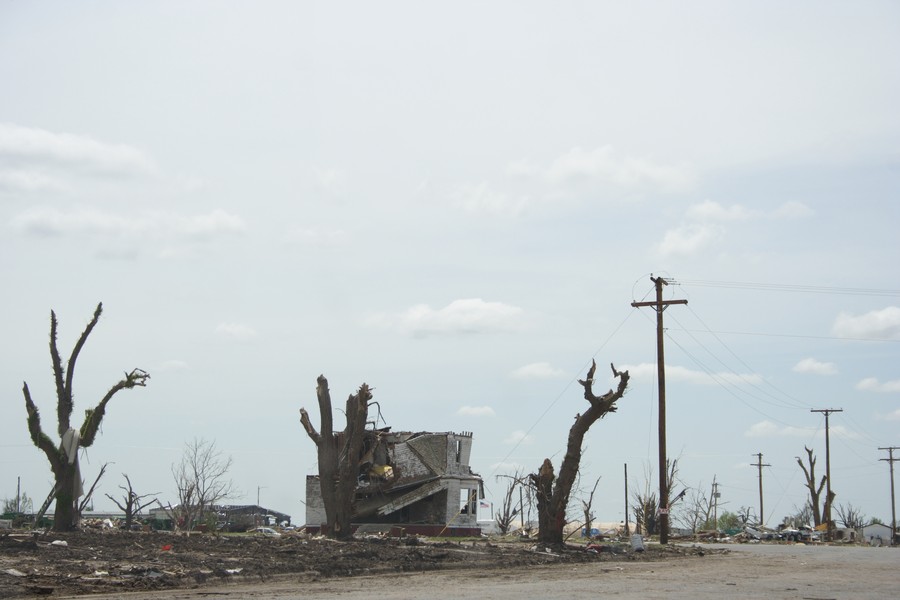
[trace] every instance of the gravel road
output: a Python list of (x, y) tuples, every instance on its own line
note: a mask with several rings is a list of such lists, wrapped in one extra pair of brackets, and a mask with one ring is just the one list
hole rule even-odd
[(760, 545), (710, 546), (710, 548), (729, 548), (729, 554), (711, 554), (694, 559), (675, 558), (661, 562), (627, 562), (520, 569), (475, 571), (471, 570), (359, 577), (300, 583), (287, 578), (202, 589), (108, 596), (90, 596), (94, 599), (111, 597), (141, 600), (213, 598), (272, 600), (334, 598), (345, 600), (395, 600), (449, 598), (489, 598), (493, 600), (555, 598), (595, 600), (599, 597), (681, 599), (764, 598), (768, 600), (891, 599), (900, 597), (900, 549), (840, 546)]

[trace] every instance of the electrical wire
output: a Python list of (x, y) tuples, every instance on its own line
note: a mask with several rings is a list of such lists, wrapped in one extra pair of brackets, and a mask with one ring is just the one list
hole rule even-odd
[[(559, 393), (533, 423), (525, 433), (515, 444), (499, 464), (504, 464), (535, 429), (551, 410), (567, 392), (573, 383), (577, 381), (577, 376), (570, 379)], [(592, 361), (603, 350), (610, 341), (622, 328), (631, 317), (635, 309), (632, 309), (592, 355)], [(578, 371), (579, 373), (583, 371), (588, 367), (588, 363), (584, 363)], [(498, 468), (495, 468), (490, 475), (492, 477), (497, 475)]]
[(770, 291), (804, 293), (867, 296), (900, 297), (900, 290), (890, 289), (840, 287), (820, 286), (793, 284), (774, 284), (754, 282), (719, 281), (711, 280), (689, 280), (681, 279), (677, 283), (701, 287), (727, 288), (734, 289), (747, 289), (761, 291)]

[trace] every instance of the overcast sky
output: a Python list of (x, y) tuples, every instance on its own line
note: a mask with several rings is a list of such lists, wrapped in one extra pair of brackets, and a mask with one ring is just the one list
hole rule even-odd
[(758, 506), (756, 454), (763, 453), (766, 521), (774, 524), (804, 504), (803, 476), (794, 459), (813, 447), (824, 475), (824, 417), (810, 409), (843, 408), (830, 418), (832, 477), (837, 501), (889, 522), (891, 512), (886, 446), (900, 446), (900, 241), (900, 71), (900, 9), (895, 2), (105, 2), (1, 1), (0, 6), (0, 386), (3, 395), (0, 497), (14, 497), (17, 480), (39, 502), (53, 486), (47, 459), (28, 440), (21, 386), (27, 380), (49, 433), (55, 432), (55, 402), (47, 343), (51, 308), (60, 317), (60, 351), (66, 356), (100, 300), (106, 311), (77, 362), (75, 415), (94, 405), (126, 369), (149, 370), (150, 386), (116, 395), (81, 469), (89, 481), (109, 461), (94, 506), (109, 509), (126, 472), (138, 491), (176, 502), (170, 468), (193, 437), (212, 440), (234, 460), (235, 503), (260, 503), (304, 522), (304, 477), (316, 471), (315, 448), (298, 423), (301, 406), (318, 422), (315, 377), (325, 374), (338, 405), (364, 381), (373, 387), (383, 424), (398, 430), (474, 432), (472, 468), (484, 477), (489, 501), (498, 502), (506, 484), (497, 475), (534, 471), (547, 456), (559, 467), (572, 418), (585, 407), (579, 384), (593, 357), (600, 366), (599, 394), (611, 386), (609, 363), (633, 376), (617, 411), (596, 424), (585, 439), (584, 489), (601, 476), (594, 513), (605, 522), (624, 518), (624, 464), (633, 490), (655, 485), (657, 397), (655, 312), (630, 303), (653, 298), (652, 273), (673, 279), (665, 298), (689, 300), (666, 310), (668, 452), (680, 460), (682, 485), (705, 491), (716, 476), (725, 511)]

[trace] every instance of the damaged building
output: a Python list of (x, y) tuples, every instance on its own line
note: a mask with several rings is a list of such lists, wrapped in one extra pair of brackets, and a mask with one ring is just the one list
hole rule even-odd
[[(484, 496), (482, 478), (471, 471), (469, 464), (472, 444), (472, 433), (392, 432), (388, 429), (367, 431), (354, 502), (353, 525), (369, 530), (400, 528), (410, 534), (463, 536), (480, 534), (477, 519), (478, 500)], [(327, 520), (318, 475), (309, 475), (306, 482), (306, 527), (317, 532)]]

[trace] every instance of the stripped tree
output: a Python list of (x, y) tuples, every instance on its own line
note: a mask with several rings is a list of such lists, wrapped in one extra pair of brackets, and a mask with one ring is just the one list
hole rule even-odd
[(506, 478), (509, 480), (500, 505), (494, 516), (498, 529), (502, 535), (508, 534), (512, 528), (514, 520), (518, 515), (524, 527), (524, 514), (522, 514), (522, 501), (520, 500), (519, 508), (515, 508), (514, 493), (518, 487), (522, 499), (522, 489), (525, 485), (524, 478), (517, 470), (514, 475), (497, 475), (495, 479)]
[(592, 506), (597, 487), (602, 476), (598, 476), (588, 497), (587, 500), (582, 499), (582, 509), (584, 516), (584, 537), (590, 539), (594, 536), (592, 535), (593, 515)]
[(557, 478), (550, 459), (545, 459), (539, 471), (530, 475), (531, 484), (535, 490), (537, 502), (539, 526), (539, 541), (548, 544), (563, 544), (563, 533), (570, 494), (577, 477), (582, 453), (582, 442), (589, 428), (598, 420), (610, 412), (616, 412), (615, 402), (625, 394), (630, 374), (626, 371), (620, 372), (611, 364), (612, 373), (619, 381), (616, 391), (610, 390), (602, 396), (595, 396), (592, 390), (593, 380), (597, 362), (593, 361), (585, 380), (578, 380), (584, 389), (584, 398), (591, 404), (584, 413), (576, 415), (575, 422), (570, 428), (566, 453)]
[[(125, 519), (124, 528), (130, 531), (136, 515), (140, 514), (143, 509), (156, 502), (157, 493), (139, 495), (134, 490), (128, 474), (122, 473), (127, 483), (127, 487), (120, 485), (119, 488), (125, 492), (121, 501), (106, 493), (106, 497), (113, 501), (116, 505), (125, 515)], [(153, 499), (145, 502), (144, 499), (152, 496)]]
[(816, 527), (822, 524), (822, 516), (830, 514), (829, 507), (835, 496), (833, 491), (830, 498), (826, 497), (823, 504), (820, 509), (820, 499), (827, 480), (827, 476), (823, 476), (821, 480), (817, 483), (815, 473), (816, 458), (813, 454), (813, 449), (803, 446), (807, 454), (808, 468), (799, 457), (796, 457), (797, 463), (803, 471), (805, 478), (805, 486), (807, 489), (810, 497), (809, 504), (812, 511), (813, 520)]
[(94, 442), (108, 403), (116, 393), (123, 389), (130, 389), (137, 386), (144, 387), (150, 375), (141, 369), (134, 369), (109, 389), (94, 409), (86, 409), (83, 423), (78, 430), (71, 427), (70, 420), (74, 405), (72, 390), (76, 360), (88, 337), (100, 318), (102, 311), (101, 302), (74, 347), (64, 370), (57, 346), (57, 317), (51, 310), (50, 349), (57, 399), (57, 415), (59, 443), (55, 443), (42, 429), (39, 411), (32, 399), (27, 383), (22, 384), (27, 414), (27, 422), (31, 440), (46, 455), (56, 480), (52, 494), (56, 502), (53, 529), (59, 531), (75, 529), (79, 512), (78, 498), (83, 494), (83, 484), (80, 473), (78, 459), (78, 449), (91, 446)]
[(332, 406), (327, 379), (321, 374), (317, 379), (317, 397), (320, 414), (320, 430), (316, 431), (305, 408), (300, 408), (301, 422), (307, 434), (317, 447), (319, 482), (326, 515), (327, 536), (337, 539), (348, 539), (352, 536), (351, 521), (353, 515), (355, 494), (363, 451), (365, 429), (368, 418), (368, 409), (372, 394), (367, 384), (363, 383), (355, 394), (349, 396), (345, 406), (346, 425), (343, 431), (335, 432), (333, 428)]

